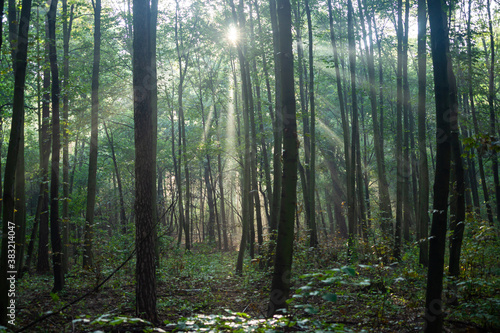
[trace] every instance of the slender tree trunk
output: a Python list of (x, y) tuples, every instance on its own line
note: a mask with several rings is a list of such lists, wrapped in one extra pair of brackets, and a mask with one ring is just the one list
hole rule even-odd
[(453, 205), (456, 209), (450, 209), (451, 220), (450, 227), (452, 234), (450, 241), (449, 275), (458, 277), (460, 272), (460, 257), (464, 231), (466, 214), (465, 205), (465, 178), (460, 139), (459, 136), (458, 113), (458, 93), (456, 81), (452, 66), (451, 56), (447, 52), (448, 79), (450, 90), (451, 105), (449, 118), (450, 126), (451, 154), (453, 161), (453, 171), (452, 185), (455, 201)]
[[(22, 7), (16, 56), (16, 68), (14, 80), (14, 87), (13, 110), (7, 156), (4, 175), (4, 187), (2, 203), (3, 207), (2, 213), (3, 215), (3, 235), (1, 247), (0, 264), (0, 324), (7, 326), (8, 320), (14, 318), (8, 317), (9, 311), (8, 306), (10, 306), (8, 292), (10, 284), (8, 278), (15, 279), (15, 262), (9, 259), (8, 254), (14, 255), (12, 248), (16, 241), (16, 235), (8, 232), (13, 230), (14, 204), (14, 195), (15, 175), (20, 148), (24, 122), (24, 101), (25, 97), (24, 93), (27, 62), (28, 36), (29, 25), (31, 9), (31, 0), (23, 0)], [(14, 325), (13, 319), (10, 324)]]
[[(476, 113), (474, 94), (472, 80), (472, 53), (471, 30), (471, 8), (472, 0), (469, 0), (468, 9), (467, 36), (468, 69), (468, 90), (470, 102), (471, 111), (473, 120), (474, 131), (477, 136), (480, 132)], [(493, 218), (493, 214), (490, 202), (489, 191), (487, 185), (484, 168), (482, 155), (478, 153), (477, 156), (478, 160), (478, 164), (480, 176), (484, 199), (486, 207), (487, 214), (490, 225), (494, 224)]]
[[(490, 4), (491, 0), (487, 0), (488, 25), (490, 37), (490, 45), (491, 53), (489, 73), (488, 103), (489, 107), (490, 133), (493, 142), (498, 140), (498, 134), (496, 130), (495, 101), (496, 97), (495, 80), (495, 40), (492, 21), (491, 8)], [(495, 189), (496, 205), (497, 220), (500, 220), (500, 188), (499, 169), (497, 153), (493, 152), (491, 159), (492, 159), (492, 169)]]
[(60, 96), (59, 73), (57, 61), (56, 42), (56, 22), (57, 0), (51, 2), (50, 8), (47, 14), (49, 37), (49, 54), (52, 82), (52, 87), (51, 91), (52, 99), (52, 150), (51, 173), (50, 198), (50, 229), (52, 249), (54, 278), (54, 286), (53, 290), (56, 292), (61, 290), (64, 286), (64, 275), (62, 269), (62, 253), (60, 229), (59, 225), (60, 221), (59, 214), (59, 185), (60, 155), (60, 115), (59, 108)]
[(63, 232), (63, 269), (64, 273), (67, 273), (68, 267), (69, 249), (70, 251), (69, 240), (70, 223), (69, 210), (69, 203), (70, 199), (69, 186), (69, 132), (68, 128), (69, 124), (69, 98), (68, 94), (69, 84), (69, 43), (71, 32), (73, 17), (73, 5), (71, 5), (70, 12), (68, 15), (67, 4), (67, 0), (63, 0), (63, 5), (63, 61), (63, 121), (62, 125), (63, 139), (63, 206), (62, 214)]
[(89, 268), (93, 266), (93, 259), (92, 246), (94, 229), (95, 207), (97, 184), (97, 165), (98, 143), (98, 124), (99, 102), (99, 77), (100, 55), (101, 33), (100, 29), (101, 23), (101, 0), (96, 0), (93, 2), (94, 12), (94, 53), (92, 77), (92, 91), (91, 130), (89, 162), (88, 184), (87, 191), (87, 200), (86, 219), (84, 235), (83, 268)]
[(270, 13), (273, 36), (274, 65), (275, 83), (275, 109), (276, 111), (275, 120), (273, 124), (274, 142), (273, 157), (273, 192), (271, 214), (271, 221), (270, 225), (271, 233), (271, 237), (275, 240), (275, 235), (278, 228), (280, 209), (281, 204), (282, 166), (281, 160), (282, 156), (283, 122), (283, 118), (281, 102), (281, 79), (282, 74), (280, 70), (281, 66), (279, 28), (277, 14), (276, 0), (269, 0)]
[[(379, 196), (379, 205), (382, 231), (390, 232), (392, 223), (392, 213), (389, 190), (389, 186), (385, 170), (385, 161), (380, 128), (376, 93), (375, 72), (373, 44), (371, 19), (368, 13), (366, 0), (363, 0), (363, 4), (366, 15), (366, 20), (368, 24), (368, 32), (369, 46), (366, 55), (367, 53), (368, 74), (370, 86), (370, 90), (369, 92), (371, 105), (373, 129), (374, 147), (377, 167)], [(360, 7), (360, 13), (362, 13), (361, 6)], [(365, 41), (366, 39), (366, 32), (365, 34)]]
[(117, 160), (114, 147), (114, 143), (113, 136), (109, 134), (108, 129), (105, 122), (103, 124), (108, 142), (110, 146), (113, 163), (117, 180), (117, 184), (118, 188), (120, 205), (120, 223), (123, 235), (125, 234), (127, 229), (127, 222), (125, 208), (121, 177), (119, 169), (117, 164)]
[[(251, 90), (247, 76), (247, 67), (243, 47), (240, 42), (237, 46), (238, 58), (240, 66), (240, 71), (242, 83), (243, 106), (244, 140), (243, 178), (242, 197), (242, 220), (243, 226), (242, 239), (239, 250), (236, 268), (236, 274), (242, 275), (243, 257), (245, 252), (246, 242), (249, 235), (249, 229), (253, 222), (253, 199), (251, 193), (252, 178), (250, 167), (252, 161), (250, 137), (250, 112), (254, 112), (250, 108), (250, 98)], [(230, 4), (232, 11), (234, 25), (237, 23), (240, 28), (240, 32), (244, 31), (243, 2), (240, 0), (237, 14), (233, 1), (231, 0)], [(250, 245), (253, 246), (253, 239)]]
[(280, 54), (281, 88), (281, 105), (283, 109), (284, 129), (283, 144), (284, 148), (283, 161), (283, 188), (281, 192), (281, 204), (276, 251), (275, 264), (272, 281), (269, 306), (267, 313), (269, 317), (274, 315), (278, 310), (286, 308), (286, 301), (289, 297), (294, 235), (294, 221), (296, 201), (297, 168), (298, 154), (295, 94), (294, 93), (294, 82), (293, 59), (291, 25), (291, 9), (289, 0), (278, 0), (279, 33), (280, 41)]
[(314, 76), (313, 38), (313, 30), (309, 0), (305, 0), (306, 11), (308, 26), (309, 56), (309, 91), (310, 113), (310, 162), (309, 167), (310, 169), (308, 182), (308, 186), (310, 202), (310, 213), (309, 220), (311, 228), (310, 246), (315, 248), (318, 244), (318, 240), (316, 218), (315, 199), (316, 183), (315, 179), (316, 175), (316, 137), (315, 132), (316, 120), (315, 109)]
[[(351, 124), (352, 132), (351, 146), (350, 167), (350, 173), (348, 176), (348, 207), (349, 229), (349, 249), (352, 251), (354, 236), (358, 227), (358, 220), (364, 218), (364, 205), (362, 206), (364, 199), (362, 195), (361, 163), (360, 156), (358, 109), (356, 90), (356, 55), (354, 33), (354, 27), (353, 8), (352, 1), (348, 0), (348, 25), (349, 65), (351, 82), (352, 118)], [(356, 202), (356, 194), (358, 198), (358, 202)]]
[(133, 23), (134, 27), (133, 50), (133, 72), (135, 143), (135, 187), (136, 195), (134, 208), (136, 221), (136, 247), (137, 251), (136, 272), (136, 314), (141, 317), (152, 322), (157, 322), (156, 303), (156, 286), (155, 243), (156, 239), (155, 230), (153, 193), (152, 189), (155, 185), (154, 178), (155, 171), (153, 157), (153, 146), (154, 134), (152, 98), (153, 89), (149, 80), (154, 73), (152, 71), (150, 9), (149, 3), (141, 0), (133, 0)]
[(418, 207), (417, 238), (419, 242), (419, 263), (425, 267), (428, 267), (428, 245), (429, 203), (429, 174), (427, 157), (426, 134), (426, 41), (426, 21), (427, 21), (425, 0), (418, 0), (418, 121), (418, 139), (419, 161), (419, 172), (420, 176), (419, 180)]
[(42, 140), (40, 143), (42, 147), (42, 155), (40, 159), (40, 166), (42, 181), (40, 185), (40, 195), (42, 198), (42, 203), (40, 217), (38, 251), (36, 272), (40, 274), (49, 272), (49, 256), (48, 252), (49, 248), (49, 197), (48, 193), (49, 171), (49, 161), (51, 149), (50, 118), (50, 83), (51, 79), (50, 74), (50, 61), (48, 57), (49, 52), (48, 33), (48, 23), (45, 26), (46, 37), (45, 44), (45, 62), (43, 80), (43, 88), (44, 92), (42, 100), (42, 117), (41, 136)]
[(448, 71), (448, 63), (447, 54), (449, 50), (449, 43), (446, 22), (446, 17), (443, 11), (444, 4), (443, 0), (427, 0), (431, 33), (431, 45), (433, 65), (436, 108), (436, 120), (437, 124), (436, 137), (437, 142), (436, 165), (434, 188), (434, 198), (432, 224), (429, 245), (429, 264), (427, 280), (425, 316), (425, 333), (441, 333), (443, 324), (442, 297), (444, 261), (446, 237), (450, 170), (451, 145), (450, 140), (450, 124), (447, 116), (451, 109), (450, 91)]
[[(265, 205), (268, 201), (270, 206), (272, 206), (273, 194), (269, 159), (267, 149), (266, 138), (264, 128), (264, 124), (262, 115), (261, 100), (259, 96), (259, 90), (257, 90), (258, 105), (259, 127), (261, 134), (261, 142), (263, 159), (264, 173), (265, 171), (266, 188)], [(266, 84), (268, 109), (274, 127), (275, 117), (273, 108), (271, 87), (270, 86), (269, 73), (266, 54), (263, 50), (262, 55), (262, 59), (264, 75)], [(263, 35), (260, 17), (258, 1), (255, 0), (255, 5), (258, 25), (259, 35)], [(271, 226), (271, 218), (269, 213), (268, 216), (268, 226)], [(254, 61), (255, 72), (257, 73), (256, 62)], [(266, 214), (267, 212), (267, 204), (266, 206)]]
[(398, 42), (397, 49), (397, 100), (396, 123), (396, 148), (397, 174), (396, 207), (396, 218), (395, 233), (394, 256), (398, 261), (401, 257), (401, 235), (403, 220), (403, 190), (404, 186), (403, 155), (403, 149), (402, 145), (403, 141), (403, 127), (402, 123), (403, 103), (403, 31), (402, 8), (402, 0), (398, 0), (397, 10), (398, 12), (397, 35)]
[(409, 85), (408, 78), (408, 45), (409, 23), (409, 0), (405, 0), (405, 16), (403, 42), (403, 65), (403, 129), (403, 163), (402, 168), (403, 174), (399, 175), (403, 178), (402, 198), (403, 202), (403, 215), (404, 237), (405, 242), (410, 242), (410, 225), (412, 225), (412, 209), (410, 205), (410, 176), (412, 171), (410, 157), (410, 128), (410, 120), (409, 119), (411, 110)]

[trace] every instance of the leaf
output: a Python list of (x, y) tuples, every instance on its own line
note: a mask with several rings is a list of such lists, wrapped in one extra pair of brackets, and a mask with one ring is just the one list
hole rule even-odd
[(353, 277), (356, 276), (356, 272), (355, 271), (352, 267), (345, 266), (340, 269), (345, 273), (348, 274)]
[(324, 300), (332, 302), (336, 302), (337, 300), (337, 295), (333, 293), (327, 293), (322, 296), (322, 297)]
[(318, 309), (315, 308), (310, 305), (305, 308), (305, 312), (309, 313), (310, 314), (314, 314), (318, 313)]
[(53, 301), (57, 301), (55, 302), (59, 301), (60, 297), (59, 296), (57, 293), (52, 293), (51, 291), (50, 295)]

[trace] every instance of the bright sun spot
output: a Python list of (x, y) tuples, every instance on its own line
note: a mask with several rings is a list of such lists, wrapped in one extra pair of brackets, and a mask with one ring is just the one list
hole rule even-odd
[(238, 39), (239, 36), (238, 31), (236, 27), (232, 25), (229, 29), (227, 33), (227, 39), (234, 45), (237, 43)]

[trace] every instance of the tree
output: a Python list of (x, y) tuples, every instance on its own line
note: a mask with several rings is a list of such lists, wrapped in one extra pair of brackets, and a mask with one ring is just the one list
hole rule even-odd
[(154, 207), (151, 188), (154, 187), (154, 173), (155, 175), (153, 156), (153, 123), (151, 97), (153, 88), (151, 84), (152, 73), (150, 47), (151, 40), (150, 36), (151, 30), (149, 17), (150, 13), (149, 1), (141, 0), (133, 0), (133, 24), (134, 28), (133, 47), (133, 70), (135, 155), (135, 195), (136, 243), (137, 258), (136, 267), (136, 309), (137, 315), (153, 322), (157, 321), (156, 305), (155, 248), (156, 235), (154, 233), (156, 221), (152, 220)]
[[(8, 306), (10, 306), (8, 292), (9, 287), (8, 272), (15, 271), (15, 263), (9, 260), (8, 253), (16, 255), (7, 249), (9, 244), (15, 244), (16, 240), (15, 234), (12, 238), (9, 233), (9, 226), (12, 226), (14, 214), (14, 191), (15, 177), (24, 123), (25, 84), (27, 63), (28, 43), (28, 35), (31, 12), (31, 0), (23, 0), (19, 28), (16, 56), (16, 65), (13, 101), (13, 108), (10, 137), (4, 174), (4, 186), (2, 202), (2, 234), (10, 237), (2, 237), (0, 260), (0, 324), (6, 325), (8, 321)], [(15, 276), (15, 272), (10, 274)]]
[(451, 146), (450, 136), (451, 132), (451, 127), (447, 117), (451, 109), (450, 86), (448, 72), (448, 60), (449, 45), (446, 16), (443, 10), (445, 3), (441, 0), (427, 0), (431, 33), (431, 45), (433, 65), (436, 112), (436, 140), (437, 144), (436, 151), (436, 167), (434, 185), (434, 196), (432, 222), (429, 245), (429, 263), (427, 281), (425, 313), (425, 333), (441, 332), (443, 323), (442, 298), (444, 261), (446, 237), (448, 202), (450, 174)]
[(69, 104), (69, 95), (68, 91), (69, 87), (69, 42), (71, 34), (73, 19), (73, 13), (74, 5), (71, 5), (70, 12), (68, 15), (67, 0), (63, 0), (63, 75), (63, 88), (64, 92), (63, 97), (63, 122), (62, 126), (63, 138), (63, 207), (62, 211), (63, 233), (63, 270), (65, 274), (68, 269), (69, 247), (69, 233), (70, 229), (69, 206), (70, 197), (69, 188)]
[(305, 4), (308, 29), (309, 51), (309, 91), (310, 113), (310, 157), (308, 186), (310, 203), (310, 212), (309, 221), (311, 229), (310, 244), (311, 247), (315, 247), (318, 245), (318, 241), (315, 206), (316, 176), (316, 129), (316, 114), (314, 84), (314, 77), (313, 32), (310, 5), (309, 0), (305, 0)]
[(87, 198), (86, 221), (84, 235), (83, 268), (89, 268), (93, 266), (93, 262), (92, 245), (96, 195), (97, 187), (97, 166), (98, 144), (98, 125), (99, 103), (99, 68), (100, 64), (101, 24), (101, 0), (96, 0), (92, 2), (94, 10), (94, 53), (92, 74), (91, 117), (91, 132), (90, 147), (88, 175)]
[(296, 200), (297, 168), (298, 156), (296, 113), (296, 107), (294, 89), (293, 59), (291, 25), (291, 8), (289, 0), (277, 0), (278, 8), (280, 59), (281, 81), (281, 104), (283, 115), (283, 172), (280, 215), (278, 229), (276, 252), (269, 304), (267, 314), (271, 318), (278, 310), (286, 308), (286, 301), (289, 296), (294, 234), (294, 223)]
[(428, 240), (427, 242), (429, 215), (428, 217), (429, 203), (429, 174), (427, 156), (426, 133), (426, 21), (427, 21), (425, 0), (419, 0), (418, 3), (418, 139), (419, 161), (419, 169), (420, 177), (419, 182), (418, 213), (417, 232), (419, 244), (419, 261), (423, 266), (427, 267), (428, 263)]
[(56, 39), (56, 24), (57, 0), (51, 2), (50, 8), (47, 14), (48, 28), (49, 55), (52, 81), (51, 93), (52, 107), (52, 150), (50, 196), (50, 234), (52, 247), (54, 282), (54, 292), (60, 291), (64, 286), (64, 275), (62, 267), (62, 252), (60, 228), (59, 207), (59, 193), (60, 155), (60, 108), (59, 104), (60, 100), (60, 91), (59, 72), (57, 60)]

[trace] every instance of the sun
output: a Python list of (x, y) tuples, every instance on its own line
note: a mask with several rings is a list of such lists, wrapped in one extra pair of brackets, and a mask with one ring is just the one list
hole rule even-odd
[(239, 33), (237, 28), (233, 25), (231, 25), (228, 30), (227, 33), (227, 38), (231, 44), (236, 45), (238, 41), (239, 37)]

